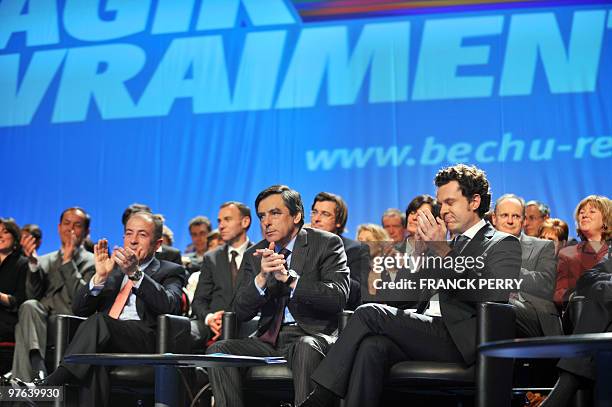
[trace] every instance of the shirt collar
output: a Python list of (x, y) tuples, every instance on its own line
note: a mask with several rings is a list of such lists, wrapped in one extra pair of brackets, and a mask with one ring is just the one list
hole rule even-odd
[[(298, 232), (285, 247), (287, 249), (292, 253), (297, 236), (300, 233)], [(275, 252), (281, 252), (279, 251), (283, 248), (275, 244)]]
[(470, 240), (473, 239), (480, 229), (486, 225), (486, 221), (484, 219), (480, 219), (480, 221), (471, 227), (463, 233), (461, 234), (464, 236), (468, 237)]
[(230, 245), (228, 245), (228, 253), (232, 254), (231, 253), (232, 251), (236, 251), (237, 252), (239, 256), (243, 255), (246, 250), (249, 243), (249, 239), (247, 238), (245, 242), (241, 245), (238, 247), (233, 247)]

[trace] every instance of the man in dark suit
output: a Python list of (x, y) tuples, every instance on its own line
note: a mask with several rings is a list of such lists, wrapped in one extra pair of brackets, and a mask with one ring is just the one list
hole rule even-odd
[(249, 207), (240, 202), (230, 201), (221, 205), (218, 216), (219, 230), (225, 244), (218, 248), (204, 255), (202, 266), (192, 304), (192, 310), (197, 319), (191, 321), (191, 327), (194, 350), (203, 350), (209, 340), (215, 340), (220, 336), (222, 328), (222, 318), (224, 311), (232, 309), (236, 294), (240, 287), (247, 282), (244, 273), (239, 273), (240, 268), (245, 252), (252, 244), (246, 235), (251, 223), (251, 212)]
[(65, 209), (61, 214), (58, 229), (62, 247), (57, 251), (38, 257), (36, 251), (36, 242), (32, 236), (23, 236), (21, 243), (24, 253), (28, 260), (30, 270), (26, 282), (26, 300), (20, 307), (18, 313), (18, 322), (15, 329), (16, 342), (12, 368), (12, 376), (28, 382), (36, 378), (40, 379), (46, 376), (45, 355), (47, 348), (47, 327), (49, 315), (72, 314), (71, 306), (78, 289), (88, 283), (95, 270), (93, 255), (85, 250), (82, 245), (83, 239), (89, 234), (90, 217), (84, 209), (76, 207)]
[[(330, 345), (334, 342), (338, 323), (338, 313), (342, 311), (347, 301), (349, 288), (349, 272), (346, 265), (346, 256), (340, 237), (330, 233), (302, 227), (304, 222), (304, 211), (300, 193), (282, 185), (276, 185), (263, 190), (257, 197), (255, 203), (265, 239), (246, 251), (240, 272), (245, 274), (248, 283), (241, 286), (233, 307), (239, 321), (248, 321), (261, 311), (259, 327), (255, 337), (244, 339), (224, 340), (209, 347), (207, 353), (220, 352), (241, 355), (266, 356), (285, 356), (293, 372), (295, 399), (299, 402), (303, 400), (311, 389), (310, 375), (323, 358)], [(237, 368), (211, 368), (209, 372), (216, 407), (240, 407), (244, 405), (241, 371)]]
[(557, 309), (552, 300), (556, 279), (556, 266), (555, 249), (554, 242), (529, 236), (521, 232), (525, 217), (525, 203), (523, 199), (513, 194), (506, 194), (497, 199), (492, 219), (497, 230), (511, 234), (519, 238), (522, 251), (522, 259), (520, 275), (523, 280), (520, 291), (512, 295), (510, 302), (516, 307), (518, 335), (522, 337), (534, 337), (548, 335), (562, 335), (563, 331)]
[[(473, 295), (480, 300), (486, 300), (490, 293), (443, 289), (438, 289), (440, 317), (428, 316), (379, 304), (364, 304), (356, 310), (334, 346), (312, 376), (318, 386), (301, 406), (330, 406), (337, 397), (344, 398), (348, 406), (375, 406), (379, 404), (383, 384), (391, 366), (403, 360), (428, 360), (444, 362), (462, 362), (469, 365), (474, 363), (476, 355), (476, 306)], [(429, 209), (419, 210), (418, 239), (423, 241), (421, 248), (439, 260), (419, 270), (418, 275), (427, 278), (445, 277), (451, 281), (461, 278), (482, 278), (505, 279), (518, 277), (520, 266), (520, 246), (517, 238), (497, 231), (482, 218), (489, 208), (490, 199), (489, 186), (484, 171), (460, 164), (439, 171), (435, 179), (437, 199), (441, 206), (440, 217), (434, 218)], [(455, 237), (451, 246), (446, 241), (447, 230)], [(424, 303), (418, 307), (421, 312), (426, 308)], [(462, 271), (459, 267), (460, 263), (466, 266)], [(468, 267), (468, 261), (471, 257), (473, 263)], [(432, 292), (423, 298), (431, 298)]]
[[(127, 220), (124, 235), (124, 248), (117, 247), (109, 257), (108, 242), (102, 239), (95, 245), (95, 262), (96, 272), (89, 284), (80, 288), (73, 303), (73, 310), (76, 315), (90, 317), (79, 326), (64, 355), (84, 353), (113, 352), (124, 353), (155, 353), (157, 317), (161, 314), (179, 314), (182, 290), (186, 280), (186, 273), (183, 267), (169, 262), (157, 260), (154, 256), (156, 249), (161, 245), (163, 224), (159, 218), (147, 212), (140, 211), (133, 214)], [(109, 385), (107, 373), (103, 366), (62, 364), (41, 384), (49, 386), (61, 385), (67, 382), (76, 382), (83, 385), (80, 405), (97, 406), (107, 406), (109, 401)]]
[(348, 217), (348, 208), (341, 196), (326, 192), (320, 192), (315, 197), (311, 209), (311, 226), (316, 229), (324, 230), (328, 232), (336, 234), (341, 237), (347, 257), (347, 262), (350, 272), (350, 292), (348, 301), (345, 308), (349, 310), (353, 310), (361, 304), (361, 281), (362, 277), (367, 278), (369, 267), (369, 251), (368, 246), (362, 243), (348, 238), (342, 235), (345, 229)]
[[(585, 297), (580, 315), (575, 323), (573, 334), (612, 332), (612, 246), (609, 246), (608, 254), (597, 264), (591, 269), (585, 272), (577, 282), (576, 293)], [(593, 386), (596, 376), (596, 368), (595, 361), (590, 357), (561, 359), (557, 365), (560, 370), (560, 375), (555, 387), (541, 406), (548, 407), (568, 406), (577, 389), (586, 385)], [(606, 383), (599, 383), (604, 386), (610, 385)], [(610, 368), (606, 366), (602, 368)]]

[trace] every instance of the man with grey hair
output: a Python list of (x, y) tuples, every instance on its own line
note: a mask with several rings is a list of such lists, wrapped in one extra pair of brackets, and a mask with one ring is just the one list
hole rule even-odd
[(389, 208), (384, 212), (382, 216), (381, 223), (383, 227), (388, 233), (393, 241), (397, 243), (400, 243), (404, 241), (406, 233), (406, 220), (405, 213), (396, 208)]
[(540, 227), (544, 221), (550, 217), (550, 208), (543, 203), (535, 200), (531, 200), (524, 205), (525, 209), (524, 233), (529, 236), (538, 237)]
[(556, 278), (556, 263), (554, 242), (529, 236), (521, 232), (525, 218), (525, 201), (519, 196), (512, 194), (506, 194), (497, 199), (492, 217), (493, 223), (497, 230), (511, 234), (519, 238), (522, 251), (522, 259), (520, 275), (523, 281), (520, 291), (511, 297), (510, 301), (516, 308), (518, 332), (519, 336), (528, 337), (547, 335), (561, 335), (562, 331), (558, 313), (552, 301)]

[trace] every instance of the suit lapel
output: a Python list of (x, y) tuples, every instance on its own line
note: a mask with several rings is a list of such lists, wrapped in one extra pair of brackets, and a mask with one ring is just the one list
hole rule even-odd
[(304, 264), (306, 260), (308, 252), (308, 244), (307, 233), (303, 228), (298, 232), (291, 257), (290, 269), (295, 270), (300, 276), (302, 273)]

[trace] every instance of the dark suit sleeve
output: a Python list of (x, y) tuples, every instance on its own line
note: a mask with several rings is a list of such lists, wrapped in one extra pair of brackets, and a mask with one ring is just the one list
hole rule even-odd
[(42, 259), (38, 259), (39, 263), (35, 271), (30, 271), (28, 265), (28, 271), (26, 279), (26, 297), (29, 299), (35, 299), (40, 300), (47, 288), (48, 282), (46, 278), (46, 275), (43, 270), (40, 263)]
[(187, 278), (185, 270), (182, 266), (176, 266), (172, 263), (172, 268), (168, 270), (166, 276), (160, 284), (148, 275), (144, 274), (142, 282), (136, 292), (136, 296), (144, 302), (148, 310), (157, 315), (164, 314), (173, 314), (178, 315), (181, 311), (181, 306), (182, 288), (185, 284)]
[(612, 301), (612, 258), (604, 261), (600, 262), (591, 269), (586, 271), (578, 280), (576, 286), (576, 294), (604, 302)]
[(300, 278), (297, 283), (292, 300), (307, 305), (315, 310), (331, 314), (340, 313), (345, 307), (349, 293), (349, 271), (346, 264), (346, 254), (341, 239), (337, 236), (333, 236), (327, 240), (327, 244), (319, 258), (318, 268), (320, 275), (320, 279), (308, 279), (305, 277)]
[(369, 272), (370, 258), (369, 250), (368, 246), (360, 242), (358, 245), (352, 248), (350, 252), (347, 253), (348, 266), (350, 270), (350, 289), (349, 298), (347, 302), (347, 309), (354, 309), (362, 303), (361, 292), (361, 281), (363, 275), (366, 279)]
[(20, 305), (25, 301), (25, 288), (26, 280), (27, 276), (30, 272), (27, 259), (21, 257), (16, 264), (16, 268), (14, 271), (14, 277), (16, 281), (16, 287), (14, 292), (8, 294), (9, 300), (9, 304), (8, 308), (13, 310), (17, 310)]
[(72, 305), (72, 309), (73, 313), (77, 316), (83, 317), (87, 317), (94, 314), (98, 309), (98, 305), (101, 300), (106, 294), (105, 292), (101, 292), (100, 294), (96, 296), (92, 295), (89, 287), (89, 283), (80, 287), (77, 292), (73, 299)]
[(210, 305), (212, 300), (214, 285), (213, 274), (214, 266), (209, 256), (204, 256), (204, 257), (199, 277), (192, 304), (192, 311), (199, 320), (204, 321), (207, 315), (211, 312)]
[(554, 242), (550, 241), (544, 245), (537, 258), (537, 262), (532, 271), (522, 267), (520, 271), (520, 276), (523, 280), (521, 290), (522, 291), (547, 300), (551, 301), (554, 293), (556, 278), (556, 268), (557, 264), (555, 256), (555, 251)]

